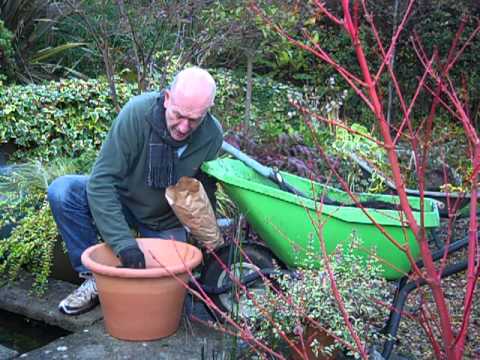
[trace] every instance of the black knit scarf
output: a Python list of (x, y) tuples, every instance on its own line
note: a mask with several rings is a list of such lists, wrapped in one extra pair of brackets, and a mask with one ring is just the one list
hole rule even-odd
[(177, 141), (171, 137), (167, 127), (166, 122), (164, 103), (164, 94), (162, 93), (156, 101), (152, 109), (152, 116), (146, 119), (150, 124), (152, 129), (150, 133), (147, 158), (146, 175), (146, 183), (149, 187), (156, 188), (165, 188), (178, 182), (178, 175), (176, 171), (176, 165), (178, 158), (177, 149), (187, 144), (191, 141), (191, 135), (183, 141)]

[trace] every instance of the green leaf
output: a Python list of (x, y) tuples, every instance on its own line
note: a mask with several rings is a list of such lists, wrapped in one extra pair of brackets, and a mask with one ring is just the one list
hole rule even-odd
[(69, 42), (71, 43), (67, 43), (54, 47), (49, 47), (38, 51), (31, 59), (31, 63), (36, 64), (37, 64), (42, 61), (48, 59), (57, 55), (67, 50), (74, 48), (85, 46), (87, 45), (87, 43), (79, 42), (73, 43), (75, 42)]

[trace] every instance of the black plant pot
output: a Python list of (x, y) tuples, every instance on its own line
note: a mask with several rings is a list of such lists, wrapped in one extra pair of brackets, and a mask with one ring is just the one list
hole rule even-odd
[(54, 246), (52, 271), (50, 277), (59, 280), (70, 282), (76, 284), (80, 284), (83, 280), (79, 277), (77, 272), (73, 268), (71, 264), (67, 253), (64, 252), (63, 246), (61, 237), (58, 237), (56, 242)]
[(11, 142), (4, 143), (0, 143), (0, 167), (6, 165), (6, 164), (10, 157), (14, 152), (18, 150), (18, 147), (14, 142), (10, 141)]

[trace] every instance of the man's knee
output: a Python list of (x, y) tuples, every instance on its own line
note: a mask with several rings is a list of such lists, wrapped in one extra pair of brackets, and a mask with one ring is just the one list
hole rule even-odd
[(75, 195), (78, 196), (80, 192), (83, 194), (86, 189), (87, 176), (71, 175), (65, 175), (55, 179), (48, 187), (47, 193), (48, 195), (48, 200), (52, 208), (52, 209), (60, 206), (70, 200), (69, 198)]

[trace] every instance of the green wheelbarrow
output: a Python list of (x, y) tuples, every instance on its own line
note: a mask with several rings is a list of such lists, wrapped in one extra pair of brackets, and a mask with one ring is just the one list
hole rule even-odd
[[(381, 208), (367, 208), (368, 217), (361, 208), (355, 206), (347, 193), (307, 179), (283, 172), (281, 174), (286, 181), (308, 197), (299, 196), (282, 190), (273, 182), (238, 160), (222, 159), (204, 163), (202, 170), (220, 181), (227, 194), (236, 204), (254, 230), (260, 236), (271, 251), (285, 266), (293, 268), (302, 266), (305, 253), (309, 247), (320, 254), (320, 243), (324, 241), (327, 253), (333, 252), (340, 242), (349, 241), (354, 234), (359, 243), (358, 250), (362, 256), (376, 256), (382, 265), (385, 278), (391, 280), (405, 276), (410, 270), (411, 265), (405, 253), (397, 245), (408, 247), (412, 257), (418, 259), (420, 250), (412, 232), (408, 227), (402, 212), (398, 210), (399, 200), (397, 196), (370, 194), (357, 194), (360, 202), (364, 204), (382, 204)], [(426, 229), (439, 227), (440, 221), (436, 200), (424, 199), (423, 222)], [(416, 220), (421, 222), (420, 200), (417, 196), (408, 199), (413, 209)], [(378, 224), (395, 240), (397, 246), (384, 235), (372, 221)], [(329, 205), (321, 202), (323, 197), (335, 200), (339, 205)]]
[[(392, 351), (402, 312), (408, 294), (423, 283), (410, 281), (408, 275), (412, 267), (406, 254), (400, 247), (407, 248), (419, 267), (423, 266), (418, 245), (399, 206), (398, 196), (373, 194), (356, 194), (369, 215), (354, 204), (346, 192), (284, 172), (276, 172), (257, 163), (240, 152), (226, 150), (242, 160), (220, 159), (204, 163), (202, 170), (219, 181), (227, 194), (235, 203), (253, 229), (262, 239), (263, 243), (247, 241), (242, 250), (249, 260), (233, 255), (235, 246), (226, 246), (217, 253), (224, 265), (211, 258), (205, 263), (200, 282), (221, 310), (232, 311), (234, 306), (241, 314), (244, 310), (240, 298), (229, 293), (234, 286), (227, 272), (239, 275), (240, 281), (248, 286), (249, 292), (263, 291), (260, 276), (278, 272), (278, 265), (287, 272), (302, 266), (306, 251), (312, 249), (321, 254), (320, 243), (324, 242), (327, 253), (333, 252), (339, 243), (349, 241), (355, 236), (359, 255), (369, 257), (375, 254), (383, 269), (383, 276), (389, 280), (398, 280), (396, 292), (392, 301), (392, 309), (384, 331), (392, 336), (385, 342), (382, 354), (385, 359), (389, 358)], [(420, 197), (409, 197), (408, 201), (412, 207), (415, 219), (428, 230), (440, 226), (440, 218), (436, 200), (423, 198), (423, 211), (419, 210), (422, 206)], [(446, 252), (450, 254), (465, 247), (468, 243), (468, 238), (451, 244), (448, 249), (440, 249), (432, 254), (434, 260), (440, 259)], [(442, 277), (449, 276), (466, 268), (466, 260), (446, 268)], [(378, 229), (374, 222), (381, 226), (388, 236)], [(389, 238), (395, 240), (396, 246)]]
[[(412, 266), (406, 254), (400, 247), (408, 250), (418, 267), (422, 267), (419, 246), (407, 224), (404, 214), (399, 209), (399, 200), (397, 196), (374, 194), (356, 194), (369, 215), (354, 204), (346, 192), (284, 172), (276, 172), (259, 164), (239, 151), (229, 151), (230, 145), (224, 143), (223, 149), (242, 160), (220, 159), (205, 163), (201, 170), (219, 181), (227, 194), (235, 203), (250, 225), (264, 242), (247, 241), (242, 245), (242, 252), (245, 256), (238, 256), (237, 246), (232, 244), (219, 250), (217, 254), (223, 264), (219, 265), (218, 259), (207, 258), (199, 283), (222, 310), (244, 312), (242, 296), (238, 296), (229, 274), (234, 274), (252, 293), (265, 291), (259, 277), (282, 271), (293, 273), (296, 268), (302, 266), (306, 251), (312, 249), (321, 254), (320, 243), (324, 243), (327, 253), (332, 253), (340, 242), (349, 242), (355, 235), (358, 254), (369, 258), (373, 253), (383, 268), (383, 276), (389, 280), (397, 280), (397, 288), (392, 301), (392, 309), (383, 331), (392, 336), (385, 342), (382, 355), (386, 360), (390, 357), (401, 318), (402, 311), (409, 293), (425, 283), (410, 280), (408, 276)], [(420, 197), (411, 196), (408, 200), (414, 212), (415, 219), (429, 231), (441, 225), (437, 200), (425, 198), (422, 205)], [(447, 249), (441, 248), (431, 254), (435, 260), (466, 247), (468, 238), (450, 244)], [(446, 267), (441, 277), (449, 276), (465, 269), (468, 262), (462, 261)], [(378, 229), (374, 222), (381, 226), (388, 236)], [(389, 237), (395, 241), (395, 246)]]

